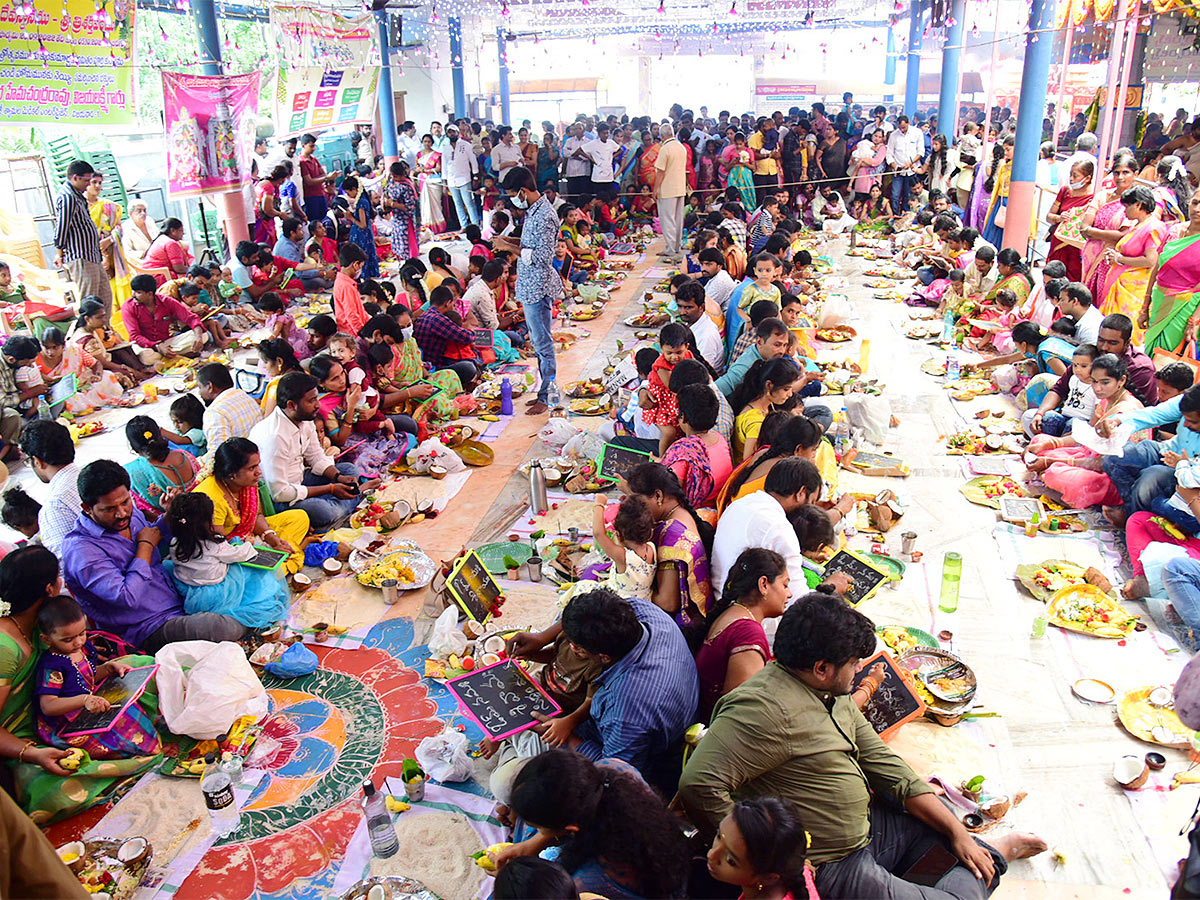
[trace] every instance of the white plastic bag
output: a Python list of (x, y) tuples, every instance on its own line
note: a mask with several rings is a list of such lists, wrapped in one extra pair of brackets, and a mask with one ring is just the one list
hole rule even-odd
[(555, 417), (550, 419), (538, 432), (538, 437), (545, 443), (554, 448), (558, 448), (564, 445), (581, 430), (566, 419)]
[(198, 739), (213, 739), (228, 730), (235, 720), (244, 715), (264, 717), (269, 709), (266, 692), (239, 645), (233, 642), (185, 641), (169, 644), (157, 652), (155, 659), (159, 666), (156, 678), (160, 709), (171, 731)]
[(438, 782), (461, 782), (472, 778), (474, 774), (474, 764), (467, 750), (468, 741), (465, 734), (452, 729), (447, 729), (440, 734), (424, 738), (417, 747), (415, 753), (416, 759), (427, 776)]
[(591, 460), (598, 459), (604, 447), (604, 438), (599, 434), (584, 429), (568, 440), (560, 450), (560, 455), (580, 460)]
[(847, 322), (852, 314), (852, 310), (849, 299), (844, 295), (838, 294), (830, 294), (823, 303), (821, 311), (821, 318), (819, 322), (819, 327), (826, 328)]
[(459, 611), (457, 606), (451, 605), (442, 612), (436, 621), (431, 635), (427, 643), (430, 653), (435, 657), (443, 659), (454, 653), (460, 655), (465, 651), (467, 644), (467, 638), (458, 625), (458, 617)]
[(432, 465), (442, 466), (449, 473), (459, 472), (465, 469), (466, 465), (456, 452), (446, 447), (438, 438), (429, 438), (407, 454), (407, 461), (411, 469), (415, 472), (421, 474), (427, 473)]
[(861, 429), (866, 440), (874, 444), (882, 444), (886, 439), (891, 419), (890, 405), (885, 397), (860, 393), (851, 393), (844, 398), (847, 419), (852, 429)]

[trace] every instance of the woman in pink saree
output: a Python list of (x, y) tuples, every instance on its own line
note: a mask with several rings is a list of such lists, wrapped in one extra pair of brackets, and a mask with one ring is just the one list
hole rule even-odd
[[(1071, 434), (1060, 437), (1037, 435), (1027, 448), (1039, 458), (1029, 466), (1029, 471), (1042, 473), (1042, 479), (1046, 486), (1060, 492), (1065, 503), (1074, 508), (1084, 508), (1097, 504), (1108, 506), (1121, 506), (1121, 498), (1102, 466), (1103, 457), (1078, 443)], [(1105, 354), (1092, 361), (1092, 387), (1098, 401), (1090, 424), (1094, 427), (1101, 420), (1113, 416), (1119, 417), (1142, 408), (1142, 403), (1126, 389), (1127, 367), (1124, 359), (1111, 354)], [(1130, 439), (1137, 441), (1145, 438), (1149, 432), (1140, 432)]]
[(1191, 194), (1185, 220), (1172, 228), (1149, 281), (1149, 286), (1137, 324), (1146, 327), (1145, 351), (1148, 355), (1159, 348), (1172, 352), (1181, 352), (1187, 343), (1195, 340), (1198, 328), (1196, 314), (1200, 304), (1200, 188)]
[[(1128, 316), (1133, 322), (1138, 323), (1151, 274), (1158, 262), (1160, 250), (1166, 238), (1168, 227), (1156, 216), (1157, 202), (1151, 189), (1144, 186), (1136, 185), (1122, 195), (1126, 218), (1136, 224), (1120, 238), (1115, 247), (1104, 252), (1104, 258), (1109, 268), (1100, 294), (1094, 295), (1103, 315), (1119, 313)], [(1136, 324), (1132, 342), (1138, 345), (1143, 343), (1144, 327)]]
[(1098, 207), (1094, 212), (1084, 213), (1081, 235), (1088, 240), (1082, 251), (1083, 281), (1092, 293), (1094, 302), (1098, 304), (1104, 300), (1103, 288), (1112, 264), (1105, 259), (1104, 251), (1115, 247), (1128, 229), (1125, 220), (1125, 206), (1121, 199), (1124, 193), (1133, 187), (1138, 169), (1133, 155), (1127, 151), (1120, 151), (1115, 155), (1113, 165), (1110, 171), (1114, 186), (1112, 191), (1106, 195), (1097, 190), (1096, 196)]

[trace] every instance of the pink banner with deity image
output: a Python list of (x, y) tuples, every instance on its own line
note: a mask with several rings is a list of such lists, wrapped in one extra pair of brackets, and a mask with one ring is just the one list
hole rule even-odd
[(169, 72), (162, 72), (167, 155), (168, 192), (173, 199), (240, 190), (250, 174), (249, 160), (253, 151), (260, 86), (260, 72), (231, 76), (202, 76)]

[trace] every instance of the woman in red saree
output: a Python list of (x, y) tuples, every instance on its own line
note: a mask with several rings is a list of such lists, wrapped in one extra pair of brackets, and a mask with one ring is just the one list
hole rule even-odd
[(1083, 215), (1083, 211), (1092, 203), (1094, 195), (1092, 184), (1095, 164), (1090, 160), (1079, 160), (1071, 168), (1068, 184), (1060, 189), (1052, 206), (1046, 217), (1051, 226), (1049, 237), (1050, 249), (1046, 259), (1062, 261), (1066, 267), (1068, 280), (1079, 282), (1082, 276), (1082, 262), (1081, 247), (1061, 240), (1057, 233), (1063, 224)]
[(1102, 292), (1111, 263), (1105, 259), (1104, 250), (1115, 248), (1117, 243), (1129, 228), (1125, 220), (1125, 206), (1121, 200), (1123, 193), (1133, 186), (1138, 170), (1136, 160), (1129, 151), (1120, 151), (1115, 155), (1113, 165), (1110, 171), (1113, 181), (1113, 190), (1106, 195), (1097, 193), (1098, 209), (1084, 215), (1081, 235), (1088, 240), (1082, 251), (1083, 276), (1082, 280), (1092, 293), (1094, 300), (1098, 303), (1102, 301), (1104, 296)]

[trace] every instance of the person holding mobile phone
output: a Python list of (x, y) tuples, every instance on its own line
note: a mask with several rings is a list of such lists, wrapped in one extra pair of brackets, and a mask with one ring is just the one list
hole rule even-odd
[(919, 897), (929, 900), (988, 897), (1012, 861), (1046, 851), (1046, 842), (1034, 835), (1011, 832), (984, 842), (967, 831), (956, 813), (878, 735), (849, 696), (861, 661), (873, 655), (876, 640), (873, 622), (838, 597), (816, 592), (797, 599), (782, 617), (774, 641), (775, 661), (716, 703), (707, 735), (691, 754), (680, 781), (679, 797), (692, 822), (710, 835), (734, 807), (733, 795), (782, 798), (797, 803), (811, 838), (807, 859), (817, 867), (816, 886), (823, 900), (874, 897)]
[(340, 462), (326, 454), (319, 441), (314, 423), (319, 407), (317, 380), (307, 373), (294, 372), (283, 375), (278, 384), (276, 409), (252, 429), (249, 437), (260, 449), (263, 473), (277, 510), (301, 509), (308, 513), (312, 529), (317, 532), (327, 531), (340, 519), (352, 513), (359, 503), (359, 490), (369, 490), (379, 483), (377, 479), (359, 484), (359, 471), (352, 463)]

